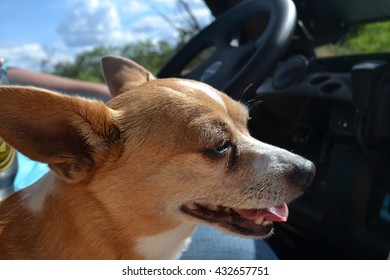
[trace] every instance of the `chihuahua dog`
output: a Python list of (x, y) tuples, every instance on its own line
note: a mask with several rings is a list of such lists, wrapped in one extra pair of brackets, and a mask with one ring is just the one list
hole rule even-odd
[(246, 107), (206, 84), (191, 80), (171, 78), (157, 79), (140, 65), (121, 57), (107, 56), (102, 59), (103, 72), (113, 99), (106, 103), (79, 97), (73, 97), (34, 87), (0, 87), (0, 136), (22, 153), (34, 160), (47, 163), (52, 170), (36, 183), (7, 197), (0, 205), (0, 259), (177, 259), (189, 243), (197, 224), (205, 223), (234, 234), (250, 237), (267, 237), (271, 234), (274, 222), (285, 222), (288, 215), (287, 204), (300, 195), (311, 182), (315, 172), (314, 165), (309, 161), (285, 150), (259, 141), (251, 137), (247, 129), (248, 111)]

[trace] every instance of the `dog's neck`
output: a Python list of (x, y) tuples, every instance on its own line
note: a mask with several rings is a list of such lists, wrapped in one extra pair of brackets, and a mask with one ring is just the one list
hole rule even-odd
[[(146, 222), (143, 213), (137, 213), (137, 209), (133, 208), (124, 213), (118, 218), (118, 213), (110, 213), (105, 206), (106, 202), (95, 196), (89, 185), (67, 185), (51, 172), (35, 184), (13, 195), (13, 200), (18, 200), (18, 211), (14, 211), (19, 217), (12, 217), (20, 222), (29, 224), (29, 236), (34, 236), (34, 242), (25, 237), (23, 232), (17, 231), (17, 227), (13, 227), (13, 232), (6, 233), (7, 229), (0, 226), (0, 230), (3, 240), (8, 239), (7, 244), (12, 239), (21, 252), (30, 252), (29, 257), (35, 255), (41, 258), (82, 259), (170, 259), (178, 257), (188, 244), (195, 227), (193, 223), (182, 223), (170, 220), (163, 216), (150, 217)], [(138, 204), (131, 200), (138, 200), (135, 194), (134, 198), (128, 197), (129, 204)], [(49, 252), (55, 252), (59, 255), (44, 255)], [(97, 184), (91, 188), (97, 188), (104, 187)], [(152, 227), (150, 226), (150, 218), (154, 218)], [(18, 255), (17, 258), (23, 258), (23, 255)], [(147, 215), (154, 215), (150, 211)], [(35, 235), (30, 233), (35, 231)]]

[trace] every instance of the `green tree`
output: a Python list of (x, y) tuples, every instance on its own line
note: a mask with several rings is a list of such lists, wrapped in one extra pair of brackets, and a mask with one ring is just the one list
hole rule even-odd
[(60, 62), (54, 65), (51, 73), (58, 75), (81, 80), (96, 82), (104, 82), (104, 79), (102, 75), (100, 61), (102, 56), (116, 54), (133, 60), (146, 68), (153, 73), (156, 73), (174, 53), (175, 49), (172, 45), (165, 41), (159, 41), (155, 43), (149, 40), (135, 42), (119, 47), (98, 46), (91, 50), (82, 52), (77, 55), (74, 62)]
[(362, 27), (357, 30), (356, 34), (348, 38), (343, 45), (349, 51), (355, 53), (362, 53), (385, 52), (390, 52), (390, 22), (388, 21), (386, 22), (381, 22), (363, 25)]
[(181, 20), (172, 21), (171, 18), (156, 10), (171, 26), (178, 34), (178, 39), (177, 44), (173, 45), (166, 41), (162, 40), (155, 42), (150, 40), (146, 40), (128, 44), (123, 46), (117, 47), (99, 46), (89, 51), (82, 52), (78, 54), (74, 62), (60, 62), (55, 64), (49, 72), (48, 69), (51, 61), (42, 61), (42, 70), (54, 74), (81, 80), (96, 82), (105, 82), (101, 73), (100, 62), (101, 57), (105, 55), (114, 54), (128, 58), (140, 64), (153, 73), (156, 74), (174, 53), (179, 48), (182, 46), (191, 38), (202, 29), (200, 24), (195, 16), (186, 0), (176, 0), (176, 4), (181, 15)]
[(176, 48), (166, 41), (158, 41), (156, 44), (149, 40), (141, 41), (133, 44), (129, 44), (124, 46), (119, 49), (119, 55), (133, 60), (143, 66), (150, 71), (155, 74), (159, 71), (168, 60), (175, 52)]
[(100, 58), (105, 55), (110, 54), (116, 54), (117, 52), (116, 48), (100, 46), (88, 51), (81, 52), (77, 55), (74, 62), (60, 62), (54, 65), (53, 69), (51, 73), (61, 76), (82, 80), (94, 82), (102, 82), (104, 81), (103, 77), (101, 73), (100, 62)]
[(339, 42), (335, 44), (329, 45), (324, 46), (317, 49), (317, 54), (321, 56), (333, 56), (337, 55), (360, 54), (371, 53), (386, 52), (390, 52), (390, 21), (382, 22), (371, 23), (355, 27), (351, 31), (344, 39)]

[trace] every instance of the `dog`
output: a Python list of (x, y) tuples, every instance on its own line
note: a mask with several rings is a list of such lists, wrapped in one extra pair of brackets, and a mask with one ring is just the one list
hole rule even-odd
[(258, 238), (271, 236), (274, 222), (285, 222), (288, 216), (287, 204), (302, 194), (314, 178), (315, 168), (312, 162), (285, 150), (259, 141), (251, 137), (247, 128), (249, 114), (245, 106), (206, 84), (192, 80), (173, 78), (157, 79), (139, 64), (118, 56), (102, 57), (102, 66), (105, 79), (113, 98), (106, 104), (100, 101), (66, 95), (34, 87), (5, 86), (0, 88), (0, 136), (22, 153), (34, 160), (47, 163), (52, 170), (36, 183), (7, 197), (0, 205), (0, 259), (176, 259), (186, 249), (197, 224), (209, 224), (236, 235)]

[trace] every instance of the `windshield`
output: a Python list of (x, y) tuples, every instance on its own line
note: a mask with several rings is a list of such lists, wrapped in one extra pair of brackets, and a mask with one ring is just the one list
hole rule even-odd
[(358, 24), (366, 22), (372, 22), (390, 18), (390, 1), (386, 0), (294, 0), (297, 7), (304, 6), (310, 8), (311, 10), (321, 12), (325, 16), (346, 24)]
[(370, 23), (352, 27), (345, 36), (338, 41), (332, 44), (327, 44), (316, 48), (315, 51), (317, 57), (324, 57), (345, 55), (358, 54), (381, 53), (390, 52), (390, 21), (385, 22)]

